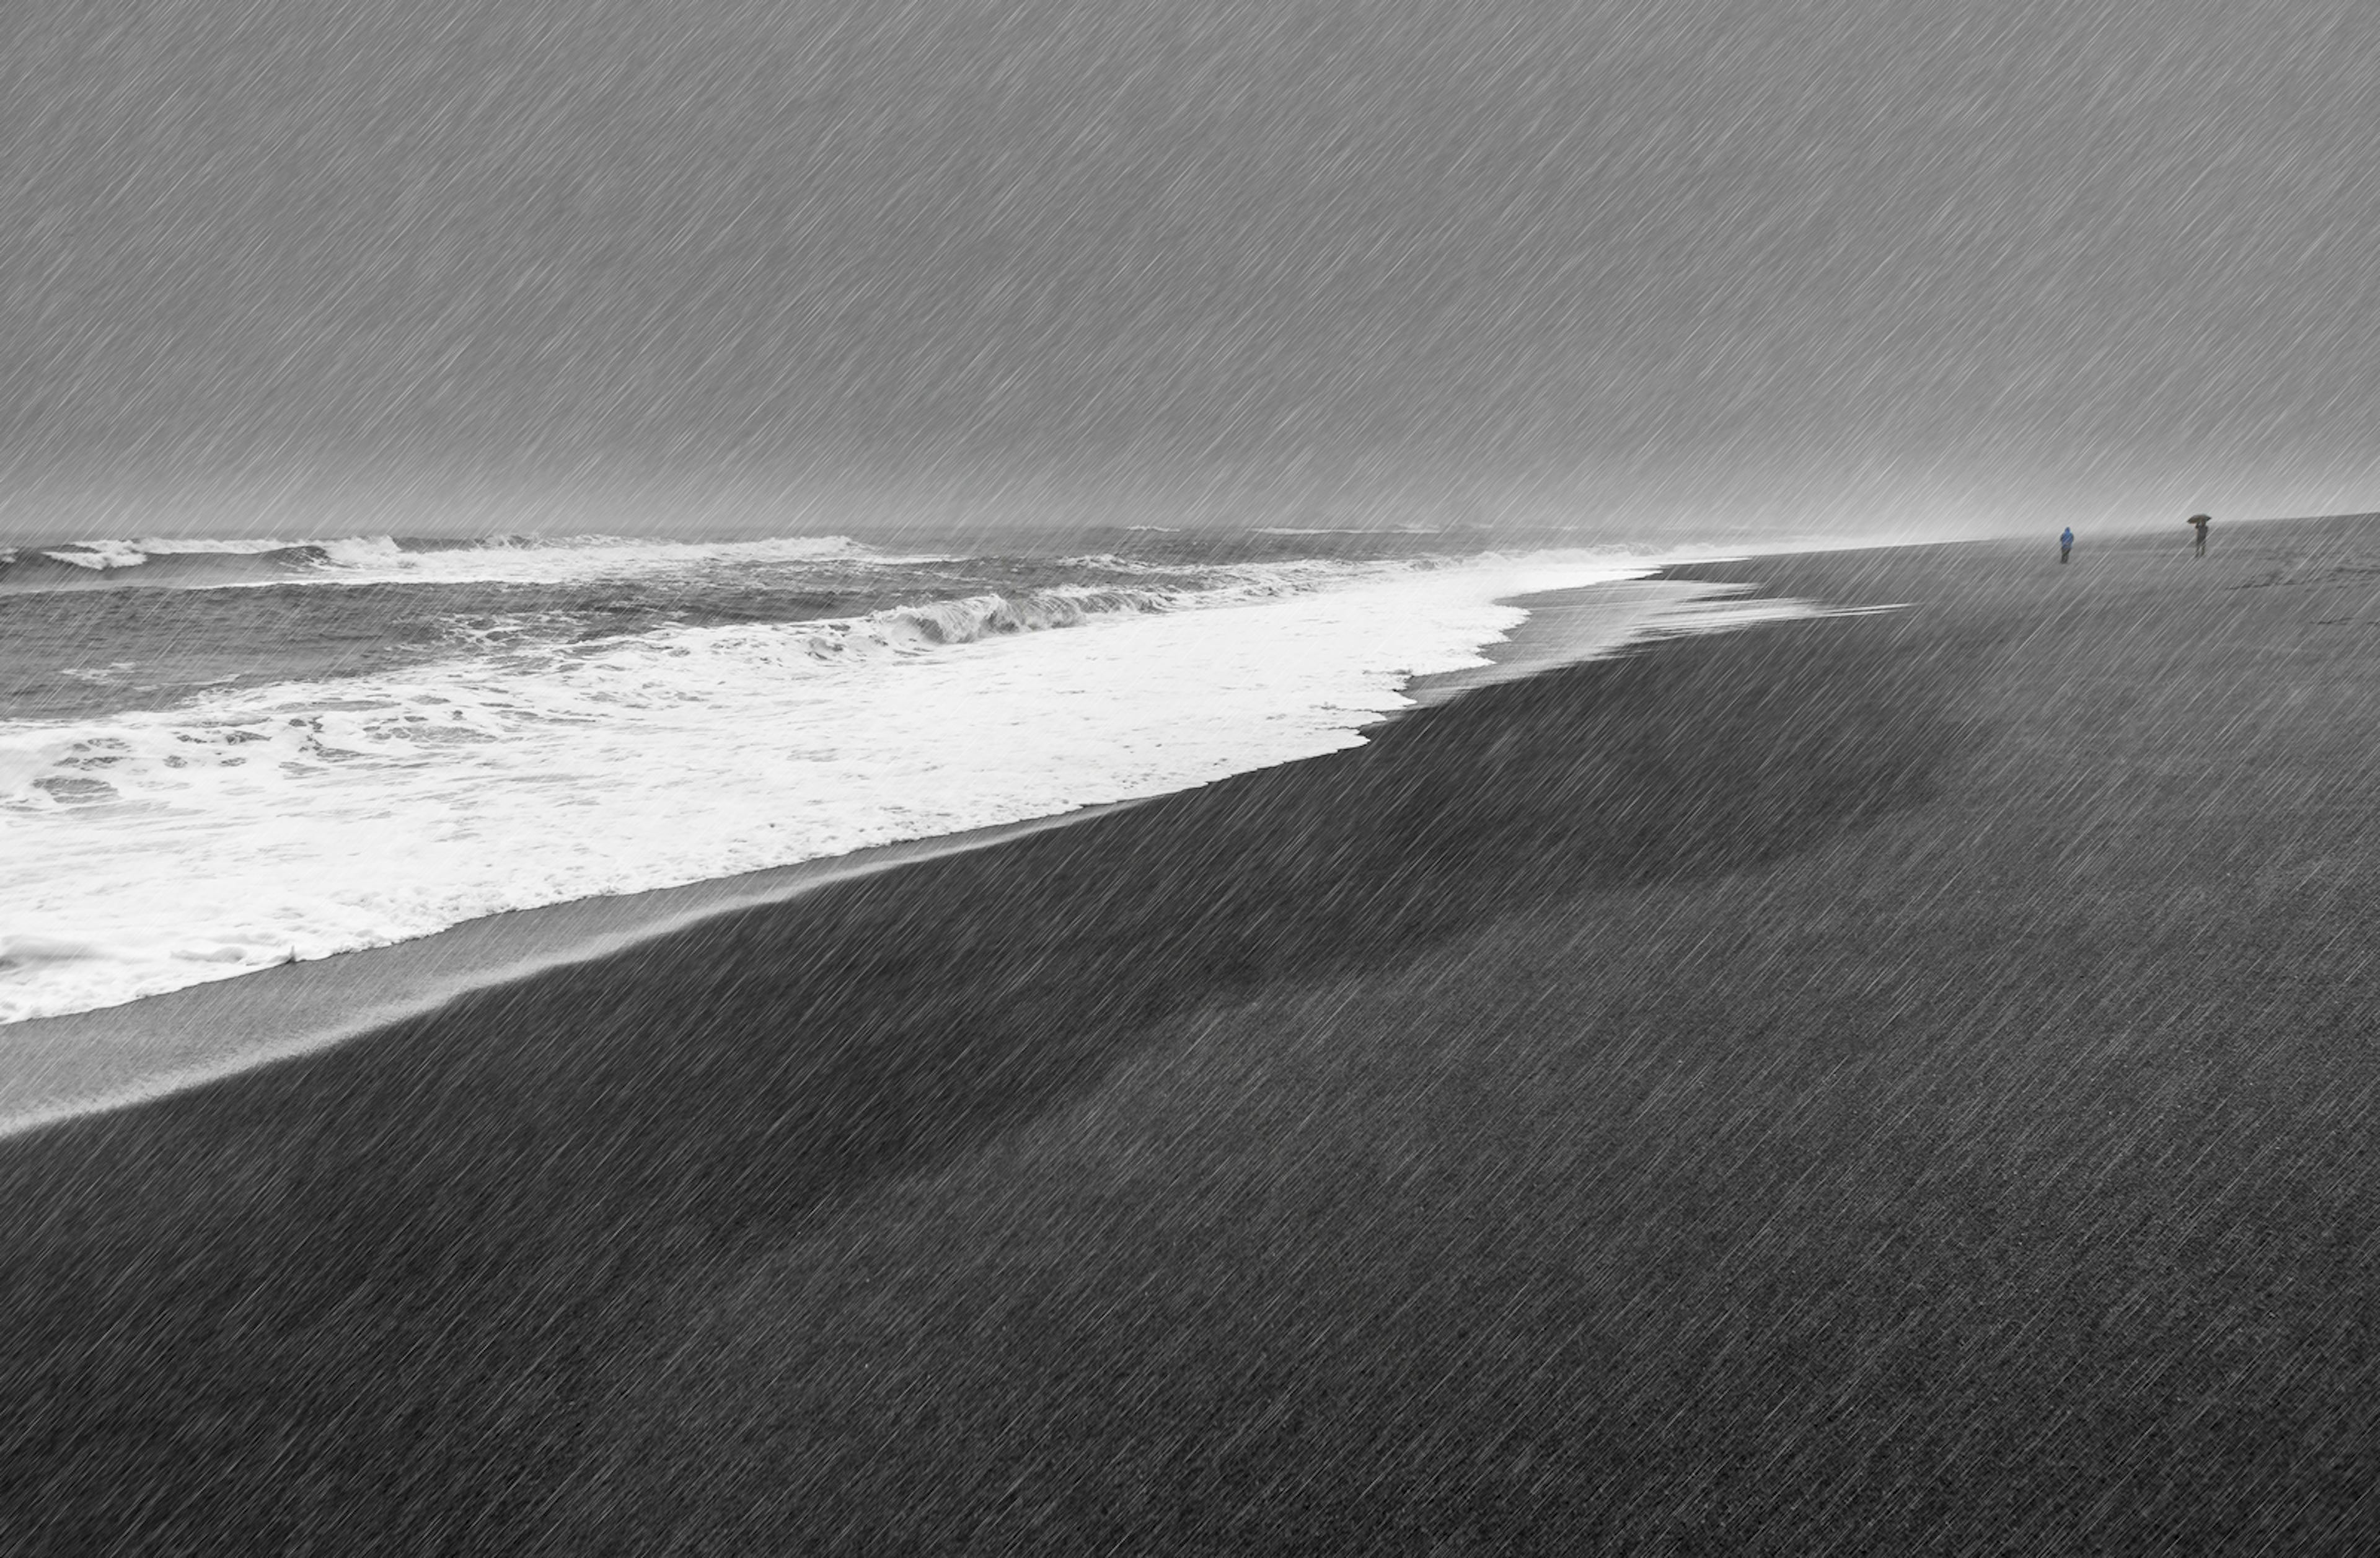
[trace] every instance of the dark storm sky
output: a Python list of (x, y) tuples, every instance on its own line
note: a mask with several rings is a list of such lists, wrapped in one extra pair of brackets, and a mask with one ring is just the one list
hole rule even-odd
[(747, 4), (453, 0), (0, 0), (0, 530), (758, 524), (795, 514), (1571, 518), (1788, 527), (2003, 526), (2380, 507), (2379, 6), (2354, 4), (1501, 4), (1495, 0)]

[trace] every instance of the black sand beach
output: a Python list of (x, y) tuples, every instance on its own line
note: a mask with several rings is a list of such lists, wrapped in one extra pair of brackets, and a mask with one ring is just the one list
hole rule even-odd
[(1996, 543), (1765, 559), (1690, 572), (1883, 614), (1766, 625), (1488, 687), (1381, 727), (1371, 745), (740, 912), (167, 1099), (0, 1140), (0, 1547), (20, 1552), (2352, 1551), (2380, 1528), (2380, 1161), (2374, 1156), (2380, 984), (2380, 521), (2226, 527), (2195, 562), (2185, 534), (2078, 548)]
[(735, 909), (791, 899), (820, 885), (1076, 822), (1112, 807), (908, 841), (675, 887), (569, 901), (470, 920), (440, 933), (319, 959), (289, 963), (126, 1004), (9, 1025), (0, 1049), (0, 1138), (42, 1124), (143, 1100), (348, 1039), (441, 1007), (459, 994), (625, 950), (658, 935)]
[[(529, 975), (618, 954), (657, 936), (740, 908), (779, 904), (830, 883), (1080, 822), (1146, 798), (1135, 797), (666, 888), (566, 901), (466, 921), (431, 935), (316, 959), (288, 963), (112, 1006), (10, 1024), (0, 1045), (0, 1138), (39, 1125), (144, 1100), (346, 1040), (441, 1007), (458, 995)], [(1637, 578), (1526, 597), (1527, 618), (1473, 667), (1417, 678), (1404, 689), (1415, 707), (1450, 701), (1475, 688), (1608, 653), (1642, 637), (1711, 630), (1767, 613), (1807, 610), (1810, 603), (1746, 597), (1751, 585)]]

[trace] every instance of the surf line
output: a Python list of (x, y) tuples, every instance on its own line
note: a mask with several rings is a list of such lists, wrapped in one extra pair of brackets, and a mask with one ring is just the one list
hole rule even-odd
[[(583, 898), (477, 919), (426, 936), (194, 985), (123, 1004), (10, 1025), (0, 1069), (0, 1138), (68, 1119), (129, 1107), (277, 1062), (318, 1052), (441, 1008), (455, 1000), (557, 969), (589, 963), (722, 916), (791, 901), (815, 889), (1067, 826), (1160, 798), (1151, 795), (633, 895)], [(1582, 663), (1663, 639), (1768, 623), (1898, 611), (1902, 604), (1838, 607), (1800, 600), (1730, 600), (1747, 587), (1666, 581), (1687, 589), (1599, 633), (1561, 639), (1499, 664), (1408, 680), (1409, 712), (1496, 682)], [(1521, 609), (1602, 586), (1512, 598)]]

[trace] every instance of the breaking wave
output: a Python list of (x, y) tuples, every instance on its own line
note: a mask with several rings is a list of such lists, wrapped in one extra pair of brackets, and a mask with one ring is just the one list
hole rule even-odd
[(251, 587), (290, 583), (472, 582), (555, 583), (718, 564), (832, 562), (896, 566), (923, 559), (891, 555), (843, 536), (783, 538), (733, 542), (674, 542), (590, 535), (561, 538), (503, 536), (470, 539), (368, 536), (298, 542), (285, 539), (151, 538), (78, 541), (0, 549), (0, 590), (62, 590), (134, 586), (194, 589)]
[[(231, 679), (156, 700), (87, 703), (69, 716), (0, 720), (0, 1022), (100, 1006), (281, 962), (406, 939), (504, 909), (660, 887), (1165, 791), (1352, 744), (1414, 675), (1464, 666), (1524, 614), (1497, 603), (1517, 593), (1645, 572), (1637, 559), (1587, 554), (1153, 566), (1106, 556), (925, 564), (844, 590), (850, 569), (890, 560), (839, 538), (714, 544), (606, 541), (413, 544), (369, 538), (244, 551), (121, 542), (21, 552), (12, 559), (91, 578), (247, 567), (367, 577), (602, 578), (600, 589), (497, 611), (477, 587), (448, 591), (455, 633), (432, 654), (305, 673), (284, 603), (212, 595), (177, 603), (254, 626), (247, 661), (225, 650), (201, 668)], [(176, 613), (97, 596), (115, 654), (73, 670), (73, 687), (154, 676), (148, 661), (187, 654)], [(749, 582), (757, 571), (832, 614), (792, 617), (678, 609)], [(662, 590), (615, 590), (604, 571), (650, 573), (695, 566)], [(385, 637), (355, 602), (308, 595), (298, 602)], [(606, 616), (611, 597), (657, 593), (665, 606)], [(83, 604), (62, 597), (12, 615), (69, 615)], [(171, 640), (136, 655), (136, 630)]]

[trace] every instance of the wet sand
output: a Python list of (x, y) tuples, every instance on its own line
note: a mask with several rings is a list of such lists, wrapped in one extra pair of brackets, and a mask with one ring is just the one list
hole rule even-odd
[(0, 1027), (0, 1135), (186, 1089), (200, 1082), (327, 1046), (437, 1008), (463, 994), (542, 971), (618, 954), (657, 936), (741, 907), (784, 901), (823, 884), (1020, 836), (1114, 809), (1100, 807), (649, 892), (577, 900), (475, 919), (430, 936), (309, 962), (295, 962), (119, 1005)]
[(1681, 575), (1890, 613), (1767, 624), (1492, 685), (1383, 726), (1370, 744), (982, 848), (873, 872), (489, 990), (335, 1048), (2, 1141), (0, 1549), (240, 1551), (2351, 1551), (2380, 1518), (2379, 1164), (2371, 1149), (2380, 1095), (2380, 538), (2360, 521), (2223, 528), (2202, 564), (2180, 542), (1937, 547), (1717, 564)]
[[(417, 940), (254, 972), (113, 1007), (0, 1027), (0, 1135), (185, 1089), (200, 1081), (322, 1048), (528, 974), (626, 952), (640, 943), (735, 909), (783, 902), (826, 883), (1008, 840), (1101, 814), (1129, 801), (908, 842), (673, 888), (573, 901), (480, 919)], [(1646, 578), (1524, 597), (1531, 617), (1475, 668), (1420, 679), (1407, 690), (1417, 705), (1440, 703), (1474, 688), (1607, 653), (1643, 635), (1715, 629), (1762, 611), (1760, 604), (1733, 598), (1735, 587)]]

